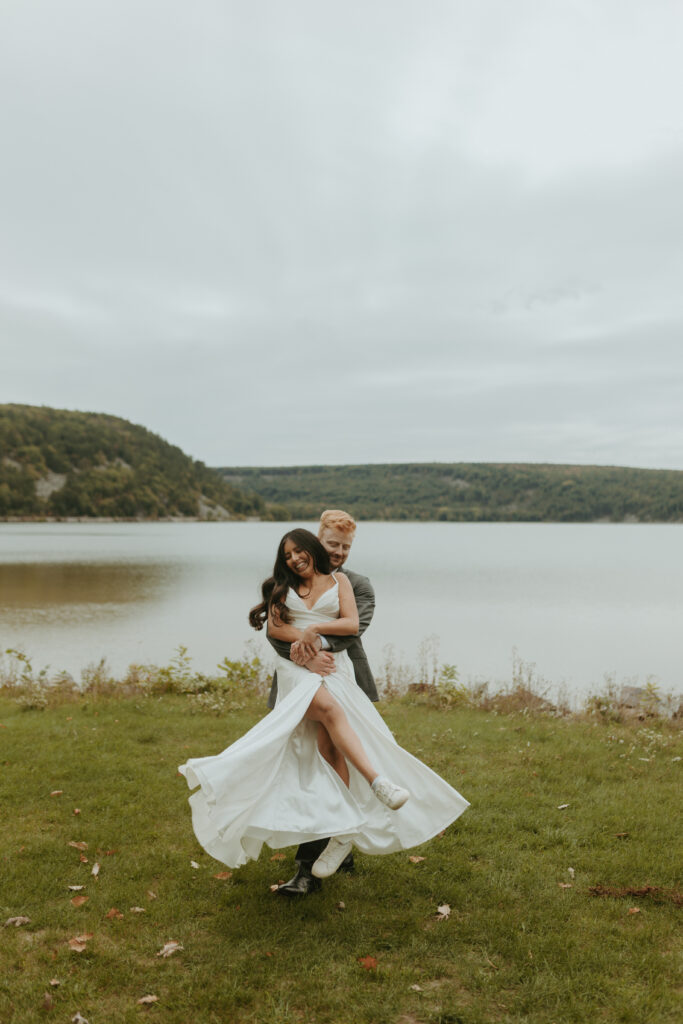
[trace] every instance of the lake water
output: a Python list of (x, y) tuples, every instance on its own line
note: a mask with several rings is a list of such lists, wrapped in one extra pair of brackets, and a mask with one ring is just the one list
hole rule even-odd
[[(379, 671), (391, 646), (394, 661), (417, 665), (426, 644), (433, 656), (437, 636), (439, 661), (456, 664), (464, 680), (504, 683), (511, 680), (513, 652), (553, 686), (578, 697), (603, 684), (608, 673), (620, 684), (643, 685), (651, 676), (665, 692), (682, 690), (683, 529), (681, 525), (381, 523), (360, 523), (349, 566), (371, 577), (377, 596), (376, 615), (364, 641), (372, 664)], [(38, 668), (67, 669), (77, 678), (83, 666), (104, 656), (117, 675), (133, 662), (168, 663), (179, 643), (186, 645), (197, 669), (212, 672), (220, 659), (241, 657), (247, 640), (255, 641), (257, 652), (267, 658), (271, 648), (247, 625), (247, 610), (258, 601), (260, 582), (271, 570), (277, 543), (287, 527), (282, 523), (146, 524), (0, 524), (0, 646), (24, 648)]]

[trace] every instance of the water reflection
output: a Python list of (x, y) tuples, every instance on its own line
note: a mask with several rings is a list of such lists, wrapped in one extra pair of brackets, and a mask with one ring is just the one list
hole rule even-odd
[(180, 567), (172, 564), (152, 563), (68, 562), (48, 563), (0, 563), (0, 612), (4, 620), (23, 621), (26, 613), (39, 611), (43, 619), (64, 618), (63, 611), (87, 608), (92, 612), (112, 613), (112, 606), (124, 606), (159, 600), (167, 590), (176, 584), (181, 573)]
[[(379, 670), (388, 644), (413, 665), (424, 637), (438, 635), (440, 660), (457, 665), (462, 679), (509, 680), (513, 648), (528, 662), (536, 662), (540, 675), (577, 692), (601, 684), (603, 673), (616, 674), (620, 681), (655, 676), (665, 690), (680, 687), (680, 622), (683, 611), (683, 549), (680, 526), (630, 526), (514, 524), (361, 523), (355, 542), (351, 567), (370, 576), (377, 595), (376, 614), (364, 641), (372, 665)], [(229, 523), (221, 524), (25, 524), (0, 526), (0, 649), (22, 647), (38, 663), (77, 673), (89, 662), (106, 656), (114, 673), (122, 673), (131, 662), (168, 663), (179, 643), (188, 646), (197, 670), (211, 672), (224, 657), (239, 657), (247, 641), (254, 639), (261, 655), (269, 658), (267, 641), (248, 626), (247, 611), (259, 598), (259, 583), (269, 574), (284, 523)]]

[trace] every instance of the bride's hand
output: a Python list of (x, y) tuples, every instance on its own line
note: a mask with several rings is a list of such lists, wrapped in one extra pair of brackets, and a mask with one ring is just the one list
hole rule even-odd
[(304, 648), (300, 640), (298, 640), (292, 643), (290, 651), (290, 657), (291, 661), (298, 665), (303, 666), (306, 662), (308, 660), (305, 654)]

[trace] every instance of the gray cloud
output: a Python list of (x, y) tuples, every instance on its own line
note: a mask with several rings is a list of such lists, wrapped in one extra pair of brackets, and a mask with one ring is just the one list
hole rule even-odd
[(28, 0), (0, 10), (3, 162), (0, 168), (0, 326), (3, 343), (2, 399), (112, 412), (143, 423), (210, 464), (438, 460), (594, 462), (683, 468), (681, 299), (683, 210), (679, 197), (683, 160), (678, 43), (683, 11), (665, 0), (640, 3), (453, 2), (293, 3), (65, 2), (55, 5)]

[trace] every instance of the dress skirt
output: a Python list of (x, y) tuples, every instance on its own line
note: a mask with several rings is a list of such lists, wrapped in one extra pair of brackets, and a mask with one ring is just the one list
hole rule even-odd
[[(274, 709), (243, 736), (217, 755), (191, 759), (179, 768), (193, 792), (189, 799), (195, 835), (204, 849), (217, 860), (234, 869), (259, 856), (264, 841), (273, 850), (331, 836), (347, 836), (361, 852), (384, 855), (421, 844), (445, 829), (469, 806), (467, 801), (437, 774), (398, 745), (375, 707), (355, 683), (352, 664), (345, 651), (335, 655), (336, 672), (323, 678), (284, 659), (278, 658), (278, 700)], [(321, 684), (330, 692), (343, 708), (376, 771), (409, 790), (412, 796), (402, 808), (393, 812), (377, 800), (365, 779), (349, 763), (350, 785), (348, 789), (317, 748), (317, 724), (303, 719), (308, 707)]]

